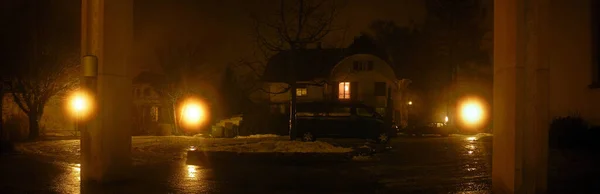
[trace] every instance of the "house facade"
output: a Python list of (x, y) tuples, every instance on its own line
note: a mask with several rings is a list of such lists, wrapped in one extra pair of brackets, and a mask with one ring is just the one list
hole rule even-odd
[(133, 134), (154, 134), (153, 130), (157, 130), (159, 127), (159, 122), (162, 122), (165, 112), (164, 105), (158, 93), (152, 84), (164, 78), (159, 74), (148, 71), (143, 71), (133, 79), (133, 95), (133, 106), (134, 110), (133, 119)]
[(403, 98), (403, 93), (409, 81), (398, 77), (384, 55), (378, 53), (374, 44), (367, 37), (358, 37), (349, 48), (341, 49), (324, 49), (320, 48), (301, 50), (297, 51), (292, 55), (291, 51), (282, 51), (270, 59), (262, 79), (267, 82), (267, 101), (272, 105), (272, 112), (287, 113), (292, 92), (286, 90), (289, 82), (287, 80), (290, 70), (285, 68), (290, 61), (296, 61), (294, 73), (298, 86), (296, 93), (298, 102), (313, 101), (352, 101), (361, 102), (373, 107), (382, 115), (386, 115), (386, 108), (391, 108), (391, 118), (399, 122), (404, 121), (405, 111), (408, 99)]

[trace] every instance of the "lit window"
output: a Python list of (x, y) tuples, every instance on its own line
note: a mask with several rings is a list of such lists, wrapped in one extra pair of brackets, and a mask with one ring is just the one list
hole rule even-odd
[(156, 106), (152, 106), (151, 109), (151, 117), (152, 121), (157, 122), (159, 119), (159, 108)]
[(297, 88), (296, 90), (296, 94), (298, 97), (307, 96), (307, 88)]
[(340, 82), (339, 85), (339, 93), (338, 98), (341, 99), (350, 99), (350, 82)]

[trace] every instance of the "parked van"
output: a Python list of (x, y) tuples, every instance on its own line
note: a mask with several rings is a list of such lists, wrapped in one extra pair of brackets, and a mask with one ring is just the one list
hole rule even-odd
[(305, 141), (314, 141), (318, 138), (358, 138), (371, 139), (381, 143), (387, 143), (394, 133), (390, 124), (386, 124), (382, 116), (376, 112), (374, 108), (361, 103), (353, 102), (300, 102), (297, 106), (297, 121), (298, 137)]

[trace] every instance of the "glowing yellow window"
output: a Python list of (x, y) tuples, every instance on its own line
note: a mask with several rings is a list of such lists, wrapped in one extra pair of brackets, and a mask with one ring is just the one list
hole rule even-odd
[(350, 82), (340, 82), (339, 85), (339, 90), (338, 99), (350, 99)]
[(296, 90), (296, 94), (298, 97), (307, 96), (307, 88), (297, 88)]

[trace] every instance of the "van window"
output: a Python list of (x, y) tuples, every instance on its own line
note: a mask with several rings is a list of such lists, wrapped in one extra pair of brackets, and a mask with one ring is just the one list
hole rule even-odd
[(365, 108), (362, 108), (358, 107), (357, 106), (356, 111), (357, 116), (366, 117), (372, 117), (373, 115), (373, 113), (369, 111)]
[(349, 116), (351, 115), (350, 108), (348, 107), (332, 107), (332, 109), (329, 113), (329, 116)]

